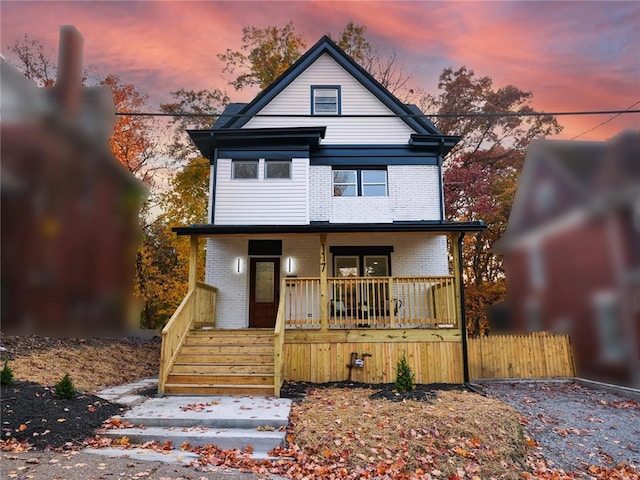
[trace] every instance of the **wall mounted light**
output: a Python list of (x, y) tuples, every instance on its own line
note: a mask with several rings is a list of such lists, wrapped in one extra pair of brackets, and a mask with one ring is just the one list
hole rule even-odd
[(292, 258), (290, 257), (289, 256), (288, 261), (287, 273), (292, 273)]
[(236, 273), (240, 273), (241, 269), (241, 259), (242, 258), (238, 257), (236, 263)]

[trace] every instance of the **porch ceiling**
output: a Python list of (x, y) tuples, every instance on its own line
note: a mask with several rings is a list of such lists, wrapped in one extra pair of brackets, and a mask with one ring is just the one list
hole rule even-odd
[(475, 232), (487, 230), (483, 221), (459, 222), (431, 221), (419, 221), (417, 222), (368, 223), (313, 223), (306, 225), (230, 225), (196, 224), (188, 226), (174, 227), (172, 230), (179, 235), (199, 236), (214, 235), (251, 234), (284, 234), (307, 233), (390, 233), (415, 232), (434, 233)]

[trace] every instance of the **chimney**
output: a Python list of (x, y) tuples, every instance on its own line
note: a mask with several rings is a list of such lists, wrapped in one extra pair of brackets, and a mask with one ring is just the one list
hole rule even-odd
[(72, 117), (77, 115), (80, 107), (82, 83), (82, 67), (83, 45), (84, 39), (74, 25), (62, 25), (60, 29), (59, 51), (58, 64), (58, 72), (55, 86), (56, 96), (64, 112)]

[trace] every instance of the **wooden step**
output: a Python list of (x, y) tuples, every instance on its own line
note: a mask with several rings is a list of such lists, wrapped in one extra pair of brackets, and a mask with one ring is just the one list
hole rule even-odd
[(269, 354), (253, 354), (245, 352), (240, 354), (236, 353), (230, 354), (223, 353), (219, 354), (205, 353), (190, 353), (186, 354), (181, 352), (177, 355), (175, 363), (182, 364), (221, 364), (244, 365), (273, 365), (274, 361), (274, 357), (273, 352)]
[(201, 335), (189, 334), (185, 340), (185, 345), (212, 344), (237, 345), (273, 345), (274, 340), (273, 335), (262, 335), (240, 336), (221, 336), (214, 334)]
[(189, 335), (214, 335), (222, 337), (245, 336), (269, 336), (273, 337), (274, 333), (273, 329), (225, 329), (195, 328), (190, 330)]
[(274, 395), (274, 337), (272, 329), (257, 330), (253, 329), (233, 330), (197, 329), (189, 332), (175, 360), (165, 386), (165, 394), (189, 394), (193, 395), (218, 394)]
[(242, 386), (211, 384), (177, 384), (167, 383), (165, 386), (165, 393), (177, 395), (267, 395), (269, 396), (274, 395), (274, 390), (273, 385), (269, 386), (265, 385), (242, 385)]
[(172, 372), (167, 379), (167, 383), (186, 385), (199, 384), (233, 385), (237, 386), (244, 385), (269, 385), (273, 386), (274, 382), (273, 375), (262, 375), (230, 374), (226, 373), (222, 374), (202, 374), (180, 373), (176, 373)]
[(230, 355), (228, 354), (243, 355), (247, 354), (258, 355), (264, 355), (268, 354), (273, 355), (274, 351), (274, 345), (231, 345), (211, 344), (209, 345), (183, 345), (180, 350), (180, 354), (206, 354), (210, 355), (223, 354)]
[(269, 363), (240, 365), (236, 364), (222, 363), (175, 363), (172, 369), (172, 373), (210, 374), (220, 374), (224, 373), (237, 374), (251, 374), (272, 375), (274, 372), (273, 360)]

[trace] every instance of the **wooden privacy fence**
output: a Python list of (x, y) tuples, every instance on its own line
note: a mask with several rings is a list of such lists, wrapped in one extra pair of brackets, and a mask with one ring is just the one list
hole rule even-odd
[(468, 340), (469, 373), (471, 379), (538, 378), (569, 377), (575, 376), (575, 368), (569, 335), (556, 335), (543, 332), (534, 332), (527, 335), (494, 335), (486, 337), (473, 338)]

